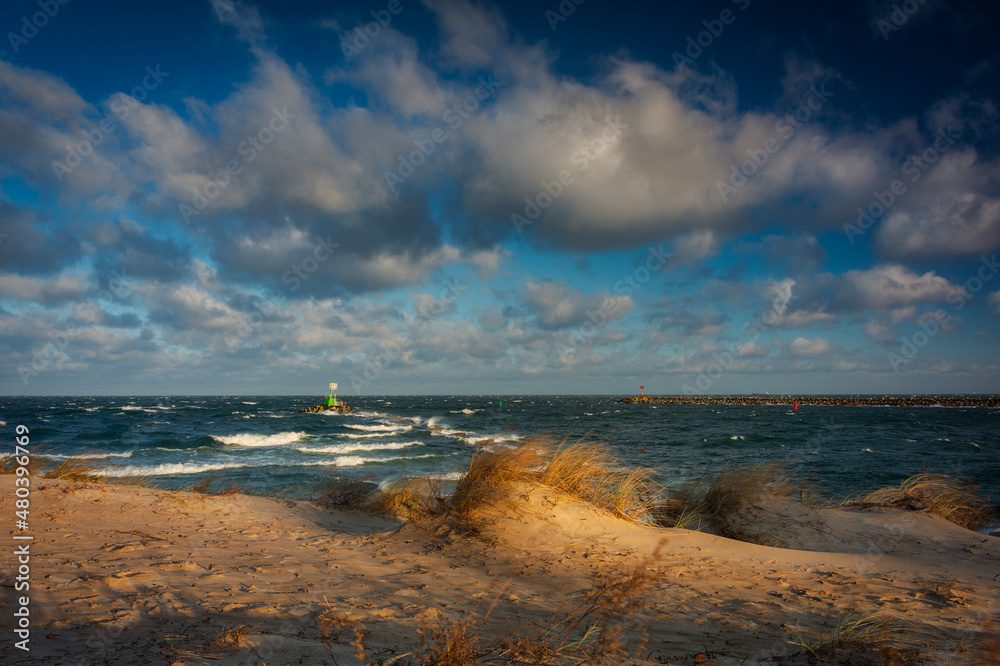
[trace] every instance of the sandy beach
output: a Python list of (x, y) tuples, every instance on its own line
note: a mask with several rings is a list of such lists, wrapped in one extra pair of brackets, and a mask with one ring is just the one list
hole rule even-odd
[[(321, 508), (308, 502), (239, 495), (220, 496), (34, 478), (31, 499), (30, 654), (14, 648), (9, 613), (0, 654), (3, 663), (94, 664), (356, 664), (360, 645), (369, 664), (415, 663), (421, 639), (457, 620), (485, 639), (509, 633), (527, 636), (570, 612), (599, 584), (641, 569), (648, 581), (620, 620), (620, 651), (633, 663), (817, 663), (802, 645), (818, 646), (836, 635), (841, 621), (878, 612), (882, 628), (863, 642), (844, 641), (829, 663), (991, 663), (988, 649), (1000, 609), (1000, 541), (922, 513), (841, 511), (776, 501), (758, 509), (757, 520), (770, 521), (782, 548), (743, 543), (695, 531), (637, 526), (539, 488), (526, 492), (524, 512), (500, 518), (488, 532), (476, 538), (439, 526), (421, 526)], [(14, 476), (0, 476), (0, 507), (14, 515)], [(13, 596), (14, 548), (8, 544), (3, 554), (4, 592)]]

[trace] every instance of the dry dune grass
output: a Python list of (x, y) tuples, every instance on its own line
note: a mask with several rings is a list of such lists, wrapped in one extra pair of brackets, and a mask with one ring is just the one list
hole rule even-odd
[(131, 475), (119, 477), (111, 477), (97, 473), (98, 469), (93, 463), (94, 459), (90, 457), (69, 457), (54, 466), (43, 456), (31, 455), (27, 465), (18, 465), (16, 456), (8, 456), (0, 459), (0, 474), (15, 474), (19, 466), (26, 468), (30, 477), (90, 483), (105, 484), (147, 486), (146, 478), (140, 475)]
[(764, 499), (771, 498), (789, 499), (796, 495), (803, 497), (805, 493), (801, 484), (797, 484), (786, 474), (782, 465), (777, 463), (765, 463), (751, 467), (726, 470), (710, 481), (698, 481), (684, 486), (670, 494), (665, 501), (654, 509), (653, 514), (659, 524), (669, 527), (690, 527), (701, 528), (706, 522), (714, 533), (727, 538), (757, 543), (766, 543), (769, 539), (767, 535), (756, 530), (747, 512)]
[(817, 663), (877, 664), (881, 666), (887, 666), (925, 663), (920, 655), (920, 643), (927, 643), (932, 637), (918, 630), (909, 622), (878, 612), (859, 613), (853, 606), (845, 611), (830, 632), (810, 641), (796, 635), (796, 642), (802, 649), (801, 653)]
[(971, 530), (977, 530), (988, 525), (994, 516), (989, 498), (978, 495), (978, 488), (952, 476), (925, 472), (908, 478), (897, 487), (888, 487), (865, 494), (847, 501), (843, 505), (863, 509), (881, 507), (910, 510), (925, 511), (942, 517), (958, 525)]
[(450, 493), (445, 493), (440, 483), (427, 479), (405, 481), (372, 495), (368, 501), (369, 506), (408, 520), (417, 520), (430, 517), (452, 519), (470, 531), (479, 532), (491, 522), (490, 516), (518, 514), (525, 505), (521, 498), (525, 487), (540, 485), (554, 490), (567, 497), (584, 501), (617, 517), (634, 522), (645, 522), (661, 489), (645, 470), (626, 468), (618, 462), (605, 445), (584, 439), (573, 443), (534, 439), (517, 448), (480, 449), (475, 452), (467, 468)]
[[(430, 519), (451, 521), (470, 533), (480, 533), (501, 516), (519, 515), (527, 508), (526, 489), (541, 485), (566, 497), (583, 501), (612, 515), (631, 522), (706, 531), (731, 539), (768, 545), (775, 539), (754, 511), (766, 500), (777, 499), (813, 504), (819, 502), (815, 487), (788, 474), (780, 462), (723, 470), (717, 477), (695, 481), (675, 490), (667, 490), (653, 480), (649, 471), (623, 465), (605, 444), (584, 438), (574, 442), (533, 439), (516, 448), (479, 448), (472, 457), (466, 470), (453, 487), (432, 478), (406, 479), (380, 491), (370, 481), (330, 479), (314, 499), (322, 505), (387, 514), (409, 522)], [(929, 511), (974, 531), (988, 524), (993, 516), (989, 499), (976, 495), (976, 488), (947, 475), (924, 473), (905, 480), (899, 487), (880, 489), (844, 503), (845, 507), (881, 507)]]

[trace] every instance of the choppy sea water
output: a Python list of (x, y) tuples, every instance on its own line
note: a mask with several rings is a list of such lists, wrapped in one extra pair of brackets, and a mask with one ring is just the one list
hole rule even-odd
[(509, 446), (535, 434), (605, 440), (625, 462), (650, 468), (668, 485), (715, 474), (724, 468), (777, 460), (837, 498), (891, 484), (924, 470), (968, 478), (1000, 504), (1000, 410), (975, 408), (889, 407), (738, 406), (621, 404), (615, 396), (397, 396), (348, 398), (356, 413), (298, 413), (298, 409), (320, 403), (321, 397), (260, 396), (212, 397), (0, 397), (0, 455), (10, 455), (16, 425), (29, 427), (33, 453), (57, 461), (69, 456), (84, 456), (100, 473), (115, 476), (140, 474), (162, 488), (184, 488), (211, 474), (219, 486), (237, 483), (254, 492), (306, 498), (324, 476), (363, 478), (382, 484), (404, 477), (430, 475), (453, 479), (464, 467), (481, 439)]

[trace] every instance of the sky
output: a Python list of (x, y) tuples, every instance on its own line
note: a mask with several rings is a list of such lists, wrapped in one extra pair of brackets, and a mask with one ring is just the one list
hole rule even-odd
[(0, 394), (321, 394), (335, 381), (341, 394), (632, 394), (801, 393), (1000, 393), (1000, 3), (928, 0), (803, 3), (732, 0), (685, 2), (390, 0), (333, 3), (296, 0), (6, 0), (0, 14)]

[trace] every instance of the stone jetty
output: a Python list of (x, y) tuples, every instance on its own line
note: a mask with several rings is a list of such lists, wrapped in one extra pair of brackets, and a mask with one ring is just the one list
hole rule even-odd
[(724, 396), (708, 395), (706, 396), (632, 396), (619, 399), (621, 403), (705, 404), (738, 405), (785, 405), (814, 406), (859, 406), (876, 407), (883, 406), (906, 407), (963, 407), (1000, 408), (1000, 396), (939, 396), (921, 395), (903, 396), (891, 395), (887, 396), (869, 395), (803, 396), (779, 395), (742, 395)]

